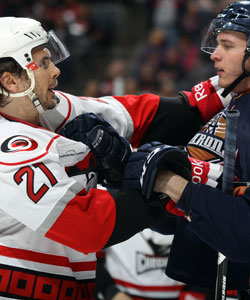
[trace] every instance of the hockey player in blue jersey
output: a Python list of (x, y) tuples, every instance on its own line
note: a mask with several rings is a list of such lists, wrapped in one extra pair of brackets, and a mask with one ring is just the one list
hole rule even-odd
[[(237, 132), (237, 145), (235, 171), (235, 178), (238, 182), (238, 186), (234, 190), (234, 194), (230, 196), (218, 188), (190, 181), (172, 172), (158, 172), (154, 192), (163, 193), (169, 196), (172, 202), (176, 204), (175, 209), (171, 205), (171, 211), (185, 212), (189, 220), (182, 218), (177, 218), (175, 234), (168, 265), (166, 269), (166, 274), (174, 279), (189, 283), (211, 288), (215, 288), (218, 250), (229, 259), (227, 289), (249, 289), (250, 259), (250, 228), (249, 224), (250, 208), (250, 150), (250, 67), (249, 63), (250, 49), (250, 1), (240, 1), (229, 4), (211, 23), (204, 35), (201, 49), (209, 54), (219, 77), (219, 85), (223, 87), (226, 92), (232, 91), (236, 94), (227, 108), (214, 117), (191, 139), (186, 148), (188, 155), (196, 159), (203, 161), (223, 164), (224, 144), (226, 125), (226, 112), (233, 109), (239, 110), (240, 114)], [(136, 158), (145, 151), (145, 147), (131, 157), (127, 170), (137, 163)], [(139, 187), (143, 190), (147, 182), (145, 168), (141, 172)], [(156, 229), (165, 234), (170, 233), (169, 224), (165, 222)], [(126, 173), (125, 184), (132, 187), (130, 173)]]

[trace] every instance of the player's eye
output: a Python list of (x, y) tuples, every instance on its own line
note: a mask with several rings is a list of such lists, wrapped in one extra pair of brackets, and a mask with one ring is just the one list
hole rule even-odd
[(51, 63), (52, 63), (50, 59), (46, 58), (47, 59), (44, 59), (40, 62), (39, 67), (42, 68), (47, 69)]

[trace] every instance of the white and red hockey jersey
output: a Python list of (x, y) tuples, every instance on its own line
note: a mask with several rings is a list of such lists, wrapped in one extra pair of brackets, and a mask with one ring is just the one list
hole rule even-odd
[[(63, 137), (51, 131), (29, 124), (2, 114), (0, 118), (1, 131), (0, 136), (1, 143), (0, 160), (1, 191), (0, 220), (0, 299), (56, 299), (60, 300), (69, 299), (91, 299), (94, 283), (96, 264), (95, 251), (100, 249), (105, 245), (111, 234), (115, 223), (115, 204), (110, 194), (105, 190), (96, 189), (95, 159), (87, 146), (82, 143), (73, 141)], [(122, 135), (131, 138), (136, 128), (137, 132), (145, 130), (144, 124), (138, 129), (125, 107), (112, 97), (107, 100), (83, 98), (63, 94), (58, 92), (59, 103), (55, 109), (46, 112), (47, 118), (56, 130), (77, 115), (87, 112), (92, 112), (105, 117)], [(149, 123), (153, 115), (144, 114)], [(94, 198), (102, 201), (90, 201)]]
[[(88, 190), (95, 187), (96, 183), (95, 168), (95, 161), (86, 145), (69, 140), (45, 129), (33, 127), (22, 123), (6, 119), (1, 115), (0, 119), (1, 133), (0, 172), (1, 176), (0, 235), (0, 299), (74, 299), (78, 294), (78, 299), (90, 298), (81, 295), (81, 289), (90, 295), (93, 289), (95, 275), (96, 261), (95, 254), (84, 254), (85, 237), (80, 234), (86, 232), (86, 224), (80, 223), (84, 218), (84, 209), (88, 218), (92, 216), (87, 209), (89, 202), (89, 197), (80, 199), (77, 195), (80, 193), (86, 196)], [(86, 171), (76, 177), (71, 177), (67, 175), (66, 169), (80, 164)], [(68, 227), (71, 227), (72, 235), (68, 233)], [(74, 242), (78, 240), (78, 245)]]
[[(120, 290), (130, 295), (143, 298), (158, 299), (177, 299), (184, 286), (184, 284), (170, 278), (165, 275), (165, 268), (167, 264), (173, 236), (162, 235), (149, 229), (145, 229), (144, 231), (137, 234), (126, 241), (108, 248), (105, 252), (105, 265), (109, 273)], [(156, 253), (148, 241), (150, 240), (163, 249), (160, 253)]]

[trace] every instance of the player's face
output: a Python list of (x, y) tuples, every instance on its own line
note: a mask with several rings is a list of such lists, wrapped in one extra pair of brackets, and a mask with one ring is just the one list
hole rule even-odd
[[(219, 76), (219, 85), (224, 88), (228, 86), (243, 72), (242, 67), (242, 63), (244, 55), (244, 51), (246, 47), (246, 37), (244, 33), (237, 32), (231, 31), (223, 31), (218, 34), (217, 39), (217, 47), (213, 53), (212, 52), (211, 58), (214, 62), (215, 67)], [(236, 93), (243, 92), (249, 89), (247, 86), (249, 79), (244, 79), (234, 90)]]
[(56, 101), (54, 97), (54, 93), (53, 89), (57, 87), (58, 84), (57, 79), (60, 74), (60, 70), (51, 62), (51, 56), (49, 50), (46, 48), (40, 48), (32, 53), (33, 59), (39, 68), (34, 71), (35, 75), (35, 80), (36, 80), (34, 92), (36, 94), (45, 110), (54, 108), (56, 104)]

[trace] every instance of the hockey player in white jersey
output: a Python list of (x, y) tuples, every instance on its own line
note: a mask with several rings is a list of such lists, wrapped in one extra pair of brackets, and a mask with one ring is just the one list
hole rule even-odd
[(165, 275), (165, 268), (167, 264), (173, 237), (173, 235), (163, 235), (149, 229), (145, 229), (132, 237), (128, 240), (108, 248), (98, 253), (97, 268), (97, 275), (94, 293), (96, 299), (117, 300), (189, 300), (205, 300), (205, 289), (197, 288), (185, 285), (181, 282), (172, 279)]
[[(37, 21), (26, 18), (5, 17), (0, 19), (0, 151), (1, 200), (0, 207), (0, 299), (91, 299), (94, 284), (96, 261), (94, 252), (123, 240), (147, 227), (157, 223), (163, 218), (161, 209), (148, 207), (140, 193), (135, 191), (109, 190), (96, 188), (96, 159), (87, 144), (68, 139), (56, 133), (77, 116), (91, 112), (104, 118), (124, 137), (131, 141), (134, 147), (152, 138), (165, 141), (169, 144), (185, 143), (199, 128), (201, 121), (205, 121), (227, 104), (220, 96), (216, 80), (209, 80), (196, 87), (189, 93), (185, 92), (175, 99), (163, 99), (155, 95), (108, 97), (97, 99), (79, 97), (52, 90), (57, 87), (57, 79), (61, 71), (54, 65), (69, 56), (67, 49), (52, 31), (47, 33)], [(121, 143), (123, 151), (129, 151), (125, 140), (116, 135), (116, 144)], [(160, 124), (162, 129), (155, 131), (155, 127)], [(173, 134), (171, 123), (177, 128)], [(86, 128), (86, 133), (92, 128)]]

